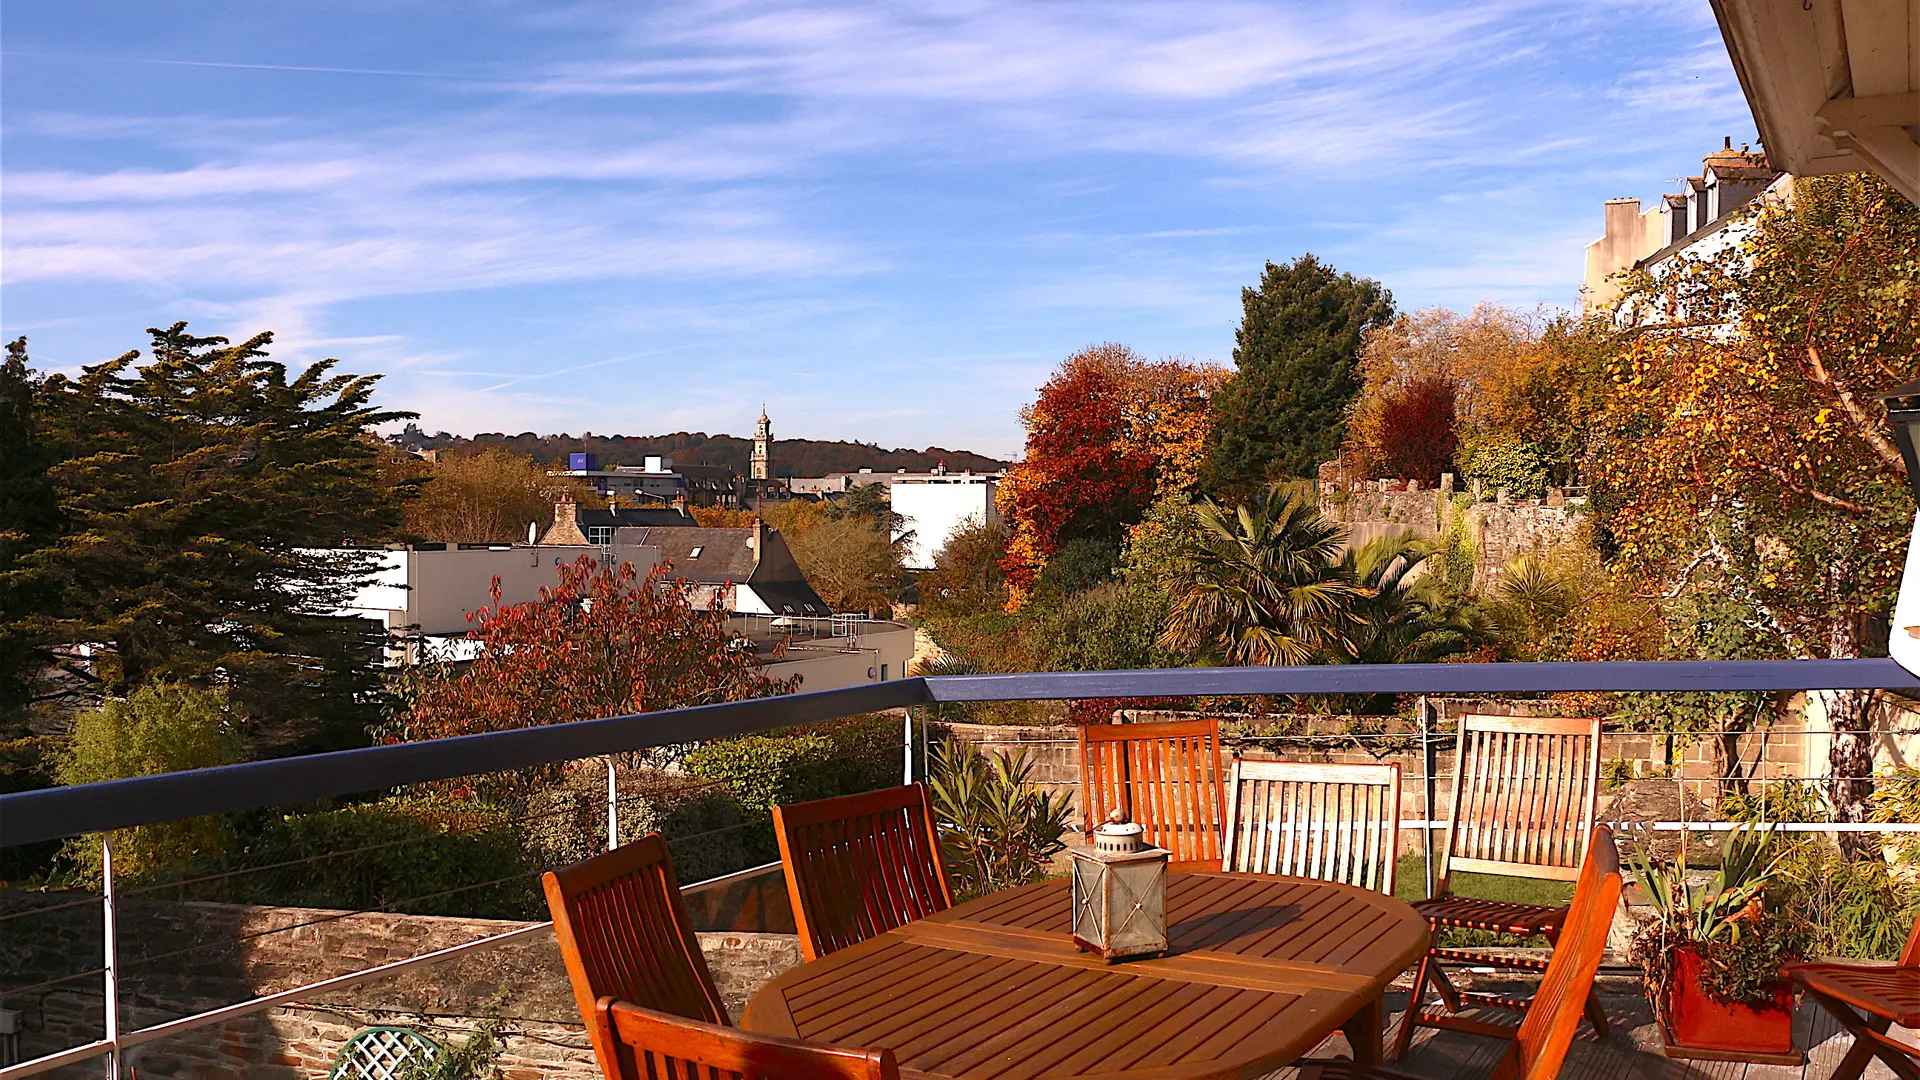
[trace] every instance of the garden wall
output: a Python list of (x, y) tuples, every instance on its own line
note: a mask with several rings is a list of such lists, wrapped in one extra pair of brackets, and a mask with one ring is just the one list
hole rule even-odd
[[(446, 1033), (463, 1032), (488, 1019), (506, 1020), (512, 1032), (502, 1064), (507, 1080), (598, 1076), (552, 934), (546, 933), (135, 1048), (127, 1060), (141, 1075), (196, 1080), (304, 1080), (324, 1076), (347, 1038), (366, 1025), (395, 1024)], [(387, 914), (348, 915), (328, 910), (134, 899), (119, 904), (123, 977), (122, 1029), (143, 1026), (515, 929), (527, 923)], [(23, 1011), (26, 1029), (21, 1048), (27, 1058), (101, 1038), (103, 1007), (98, 974), (49, 988), (33, 986), (101, 963), (100, 908), (91, 903), (0, 923), (0, 1006)], [(723, 996), (735, 1016), (764, 981), (801, 961), (796, 937), (781, 934), (702, 933), (699, 940)], [(66, 903), (76, 896), (0, 891), (0, 915)], [(49, 1073), (56, 1077), (98, 1076), (98, 1060)]]
[(1438, 537), (1457, 519), (1473, 541), (1476, 558), (1475, 586), (1497, 576), (1518, 555), (1549, 550), (1573, 541), (1582, 522), (1584, 501), (1551, 497), (1541, 500), (1473, 500), (1472, 495), (1434, 490), (1407, 490), (1404, 481), (1377, 481), (1359, 490), (1322, 490), (1319, 502), (1321, 514), (1348, 527), (1350, 545), (1361, 545), (1382, 536), (1409, 529), (1429, 538)]

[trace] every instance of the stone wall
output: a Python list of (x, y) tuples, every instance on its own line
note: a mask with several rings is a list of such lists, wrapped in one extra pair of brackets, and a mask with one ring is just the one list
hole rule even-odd
[[(544, 933), (138, 1047), (128, 1057), (143, 1075), (198, 1080), (238, 1076), (253, 1080), (303, 1080), (324, 1075), (347, 1038), (362, 1027), (385, 1023), (456, 1034), (490, 1018), (507, 1021), (510, 1033), (504, 1067), (508, 1078), (598, 1077), (553, 935)], [(119, 904), (123, 981), (122, 1028), (131, 1029), (501, 933), (530, 924), (503, 921), (131, 899)], [(105, 1027), (98, 974), (49, 987), (37, 985), (99, 966), (101, 954), (100, 908), (90, 903), (0, 922), (0, 1006), (23, 1011), (26, 1029), (22, 1049), (27, 1058), (100, 1038)], [(699, 940), (723, 997), (734, 1016), (767, 979), (801, 962), (797, 939), (785, 934), (702, 933)], [(0, 916), (69, 902), (76, 895), (0, 892)], [(58, 1077), (98, 1076), (97, 1060), (48, 1074)]]
[(1396, 532), (1412, 530), (1426, 537), (1438, 537), (1456, 520), (1473, 541), (1477, 555), (1476, 586), (1497, 577), (1507, 563), (1519, 555), (1554, 549), (1575, 539), (1584, 514), (1584, 499), (1505, 500), (1430, 489), (1408, 489), (1405, 482), (1385, 481), (1346, 490), (1329, 490), (1323, 483), (1319, 503), (1322, 514), (1348, 527), (1350, 544), (1357, 546)]

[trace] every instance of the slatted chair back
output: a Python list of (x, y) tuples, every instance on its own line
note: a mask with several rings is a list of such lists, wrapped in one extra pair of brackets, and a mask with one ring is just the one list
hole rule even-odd
[(1597, 719), (1514, 717), (1468, 715), (1460, 723), (1446, 856), (1436, 887), (1436, 895), (1449, 895), (1451, 873), (1461, 871), (1573, 881), (1580, 876), (1587, 841), (1596, 817), (1599, 782), (1601, 722)]
[[(598, 999), (609, 995), (664, 1012), (718, 1025), (728, 1024), (727, 1014), (691, 927), (663, 838), (657, 832), (604, 854), (544, 875), (542, 879), (559, 946), (584, 1022), (592, 1034)], [(594, 1049), (604, 1071), (610, 1069), (610, 1048), (593, 1034)]]
[(1401, 782), (1398, 764), (1331, 764), (1237, 760), (1233, 763), (1224, 841), (1223, 870), (1298, 876), (1345, 883), (1393, 895), (1399, 840)]
[(1493, 1080), (1551, 1080), (1558, 1075), (1585, 1010), (1594, 979), (1603, 955), (1622, 887), (1617, 848), (1610, 829), (1603, 825), (1591, 829), (1586, 854), (1566, 922), (1557, 940), (1545, 972), (1512, 1044), (1493, 1073)]
[(1117, 807), (1144, 827), (1144, 842), (1171, 852), (1173, 861), (1219, 863), (1227, 774), (1223, 766), (1217, 722), (1212, 719), (1187, 721), (1083, 726), (1079, 735), (1083, 829), (1089, 833)]
[(694, 1021), (648, 1009), (604, 996), (594, 1009), (592, 1026), (597, 1040), (612, 1047), (612, 1067), (602, 1066), (606, 1080), (899, 1080), (897, 1064), (891, 1050), (857, 1050), (813, 1044)]
[(952, 895), (925, 786), (916, 784), (774, 808), (775, 830), (803, 953), (809, 961), (953, 906)]

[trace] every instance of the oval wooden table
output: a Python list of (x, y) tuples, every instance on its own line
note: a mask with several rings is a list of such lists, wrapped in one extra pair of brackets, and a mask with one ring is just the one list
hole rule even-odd
[(904, 1075), (989, 1080), (1110, 1075), (1161, 1080), (1252, 1076), (1288, 1065), (1340, 1028), (1362, 1062), (1377, 1063), (1381, 1052), (1384, 990), (1429, 947), (1428, 923), (1403, 902), (1354, 887), (1299, 878), (1175, 869), (1168, 882), (1169, 956), (1111, 964), (1076, 949), (1069, 933), (1069, 886), (1065, 880), (1041, 882), (972, 901), (797, 967), (773, 979), (753, 998), (740, 1022), (750, 1030), (854, 1047), (893, 1049)]

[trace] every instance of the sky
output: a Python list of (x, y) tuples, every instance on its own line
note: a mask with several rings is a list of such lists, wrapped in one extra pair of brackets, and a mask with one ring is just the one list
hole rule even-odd
[(340, 358), (342, 371), (384, 373), (380, 404), (419, 412), (425, 430), (652, 434), (685, 429), (746, 434), (764, 403), (778, 435), (1018, 455), (1020, 409), (1053, 366), (1078, 347), (1115, 340), (1146, 354), (1230, 363), (1242, 288), (1303, 251), (1389, 287), (1400, 308), (1573, 305), (1604, 199), (1669, 191), (1726, 137), (1752, 142), (1755, 130), (1706, 0), (1635, 3), (1119, 2), (812, 3), (342, 0), (329, 4), (18, 0), (0, 7), (0, 332), (28, 336), (37, 367), (67, 371), (144, 344), (144, 328), (186, 319), (198, 334), (276, 333), (276, 359)]

